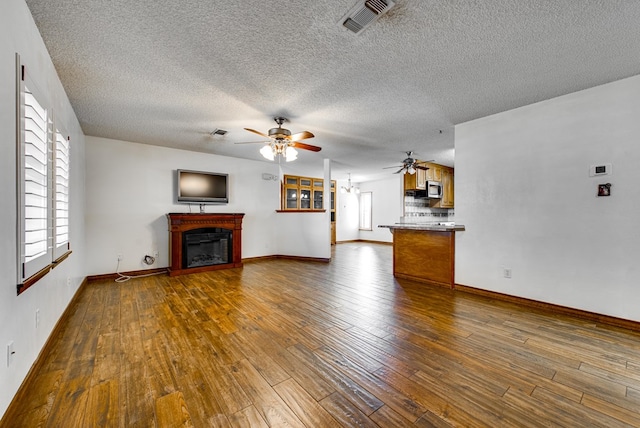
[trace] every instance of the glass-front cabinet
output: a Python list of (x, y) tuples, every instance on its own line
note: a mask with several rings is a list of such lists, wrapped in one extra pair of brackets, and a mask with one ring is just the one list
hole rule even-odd
[(313, 179), (313, 209), (324, 209), (323, 200), (324, 185), (323, 180), (317, 179)]
[(285, 180), (284, 181), (285, 185), (284, 194), (285, 200), (283, 205), (285, 210), (295, 210), (299, 209), (299, 181), (298, 177), (285, 176)]
[[(284, 182), (282, 210), (310, 210), (308, 211), (328, 209), (324, 205), (324, 179), (286, 175), (284, 175)], [(331, 202), (332, 222), (335, 217), (335, 181), (331, 181)]]

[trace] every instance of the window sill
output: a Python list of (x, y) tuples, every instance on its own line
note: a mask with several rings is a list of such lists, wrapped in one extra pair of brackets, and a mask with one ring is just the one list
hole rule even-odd
[(24, 280), (21, 284), (17, 284), (17, 294), (19, 295), (27, 289), (33, 285), (42, 278), (48, 273), (71, 255), (72, 251), (68, 251), (61, 256), (35, 274)]

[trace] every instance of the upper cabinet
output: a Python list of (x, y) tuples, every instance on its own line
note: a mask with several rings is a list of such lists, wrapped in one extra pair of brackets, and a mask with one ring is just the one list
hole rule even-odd
[(430, 163), (425, 164), (429, 169), (425, 171), (426, 175), (426, 181), (434, 181), (441, 182), (443, 179), (443, 169), (448, 168), (438, 164)]
[[(306, 211), (325, 210), (324, 180), (316, 178), (285, 175), (284, 179), (282, 207), (281, 209), (285, 211)], [(331, 207), (332, 217), (335, 217), (335, 181), (331, 180)]]
[(444, 208), (454, 208), (454, 169), (446, 167), (442, 171), (442, 181), (443, 194), (439, 207)]
[(426, 188), (427, 174), (428, 170), (417, 169), (413, 175), (408, 173), (404, 174), (404, 190), (425, 190)]
[(441, 182), (443, 190), (443, 195), (441, 199), (431, 199), (429, 205), (433, 208), (454, 208), (454, 169), (446, 166), (428, 162), (423, 164), (429, 169), (425, 170), (418, 169), (415, 174), (404, 174), (404, 187), (405, 191), (412, 190), (426, 190), (426, 182), (431, 181)]

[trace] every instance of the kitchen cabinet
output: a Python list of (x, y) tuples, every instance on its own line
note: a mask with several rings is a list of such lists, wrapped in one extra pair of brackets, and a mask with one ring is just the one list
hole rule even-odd
[(443, 171), (446, 167), (437, 164), (431, 163), (424, 164), (429, 168), (426, 172), (426, 181), (434, 181), (441, 182), (443, 179)]
[(425, 190), (426, 188), (427, 174), (428, 170), (417, 169), (413, 175), (408, 173), (404, 174), (404, 190)]
[(417, 170), (415, 174), (404, 174), (404, 190), (426, 190), (426, 186), (427, 182), (432, 181), (440, 182), (442, 186), (443, 194), (441, 199), (431, 199), (429, 205), (432, 208), (454, 208), (454, 169), (446, 166), (428, 162), (423, 164), (430, 169), (426, 170)]
[(451, 168), (442, 168), (442, 181), (443, 195), (439, 206), (442, 208), (454, 208), (454, 170)]
[(396, 224), (394, 225), (382, 225), (378, 227), (389, 228), (393, 235), (393, 273), (394, 277), (412, 280), (451, 288), (455, 288), (455, 233), (464, 231), (465, 227), (461, 225), (451, 226), (425, 226), (413, 224)]
[[(327, 208), (324, 205), (325, 198), (324, 191), (324, 179), (286, 175), (284, 177), (282, 210), (298, 211), (300, 210), (307, 211), (322, 210)], [(331, 181), (332, 212), (335, 212), (334, 204), (335, 181)]]

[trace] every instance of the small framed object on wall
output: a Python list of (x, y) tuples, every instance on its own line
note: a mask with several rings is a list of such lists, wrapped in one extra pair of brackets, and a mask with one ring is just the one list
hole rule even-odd
[(606, 196), (610, 196), (611, 192), (611, 183), (608, 183), (604, 184), (599, 184), (598, 187), (597, 197)]

